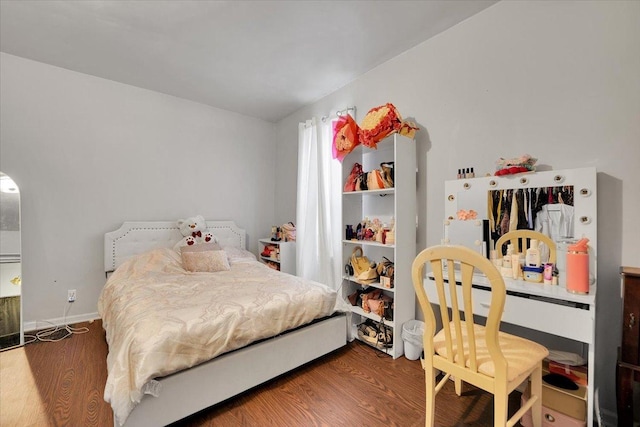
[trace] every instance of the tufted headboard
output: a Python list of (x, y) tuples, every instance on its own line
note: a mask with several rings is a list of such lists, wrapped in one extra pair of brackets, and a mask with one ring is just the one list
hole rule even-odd
[[(157, 248), (166, 247), (171, 248), (183, 237), (178, 228), (176, 221), (126, 221), (119, 229), (105, 234), (104, 243), (104, 260), (105, 272), (112, 272), (124, 261), (134, 255)], [(233, 246), (246, 249), (246, 235), (245, 230), (238, 227), (234, 221), (206, 221), (208, 229), (214, 234), (222, 246)]]

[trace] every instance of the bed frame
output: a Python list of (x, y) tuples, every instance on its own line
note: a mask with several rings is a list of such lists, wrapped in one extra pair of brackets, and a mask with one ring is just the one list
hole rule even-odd
[[(161, 385), (159, 397), (146, 395), (126, 420), (124, 426), (152, 426), (167, 425), (232, 397), (298, 367), (345, 345), (347, 325), (345, 313), (340, 313), (286, 333), (222, 355), (195, 367), (158, 379)], [(113, 272), (126, 258), (159, 247), (173, 247), (182, 236), (174, 220), (157, 222), (126, 222), (117, 230), (105, 234), (105, 273)], [(245, 232), (232, 221), (207, 221), (207, 228), (213, 232), (223, 246), (231, 245), (246, 249)], [(118, 426), (114, 416), (114, 425)]]

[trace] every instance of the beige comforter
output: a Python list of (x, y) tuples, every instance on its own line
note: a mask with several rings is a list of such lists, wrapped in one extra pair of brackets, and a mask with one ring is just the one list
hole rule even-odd
[(336, 292), (327, 286), (275, 271), (254, 260), (231, 261), (231, 270), (215, 273), (189, 273), (182, 268), (179, 253), (169, 249), (158, 249), (129, 259), (116, 270), (106, 283), (99, 300), (98, 307), (109, 346), (107, 361), (108, 375), (104, 397), (112, 405), (117, 422), (122, 424), (145, 393), (156, 395), (161, 392), (155, 379), (191, 367), (226, 352), (243, 347), (252, 342), (275, 335), (333, 313), (336, 301)]

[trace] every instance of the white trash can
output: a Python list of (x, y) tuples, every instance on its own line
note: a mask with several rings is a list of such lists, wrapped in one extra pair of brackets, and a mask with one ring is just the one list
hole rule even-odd
[(404, 355), (409, 360), (418, 360), (423, 350), (423, 344), (424, 322), (417, 320), (410, 320), (405, 322), (402, 328), (402, 336), (404, 343)]

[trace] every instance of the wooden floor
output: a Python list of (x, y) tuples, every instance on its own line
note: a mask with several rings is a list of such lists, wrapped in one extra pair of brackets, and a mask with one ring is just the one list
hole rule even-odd
[[(236, 397), (179, 422), (173, 426), (424, 426), (424, 374), (418, 361), (409, 361), (403, 357), (395, 360), (359, 342), (354, 342), (344, 348)], [(106, 368), (107, 347), (100, 321), (76, 326), (89, 326), (90, 333), (73, 336), (57, 343), (36, 343), (0, 353), (0, 426), (112, 426), (113, 420), (110, 407), (102, 398), (107, 373)], [(492, 396), (467, 386), (462, 397), (457, 397), (450, 382), (436, 398), (436, 425), (441, 426), (492, 426)], [(510, 402), (510, 413), (517, 411), (519, 394), (514, 393)]]

